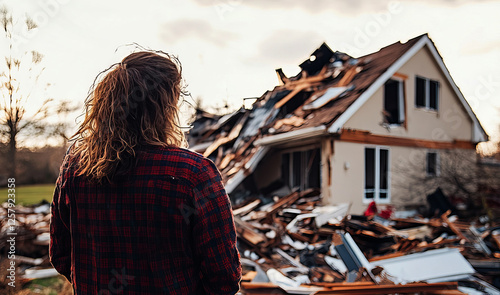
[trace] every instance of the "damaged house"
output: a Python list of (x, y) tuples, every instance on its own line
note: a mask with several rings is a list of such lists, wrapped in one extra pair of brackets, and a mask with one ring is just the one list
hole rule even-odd
[(385, 47), (374, 53), (354, 58), (345, 53), (333, 51), (324, 43), (301, 65), (301, 72), (293, 77), (287, 77), (281, 69), (277, 70), (279, 85), (256, 100), (251, 109), (241, 109), (231, 114), (219, 116), (199, 111), (188, 137), (190, 148), (213, 160), (222, 172), (228, 194), (236, 204), (247, 196), (284, 196), (296, 189), (320, 188), (323, 203), (337, 204), (349, 202), (353, 213), (361, 213), (370, 202), (392, 205), (397, 208), (425, 202), (425, 195), (408, 201), (408, 191), (397, 185), (398, 181), (406, 182), (397, 167), (405, 166), (429, 177), (439, 177), (441, 160), (449, 150), (460, 150), (465, 157), (475, 158), (476, 144), (487, 140), (487, 135), (447, 69), (433, 42), (425, 33), (404, 43), (398, 42)]

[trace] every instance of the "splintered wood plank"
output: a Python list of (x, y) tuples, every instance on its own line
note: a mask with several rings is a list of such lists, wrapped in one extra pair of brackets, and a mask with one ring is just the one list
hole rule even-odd
[(500, 249), (500, 233), (495, 232), (491, 234), (491, 236), (494, 241), (499, 249)]
[(267, 241), (267, 238), (263, 235), (259, 233), (258, 233), (247, 223), (243, 221), (239, 218), (235, 218), (234, 221), (235, 221), (236, 229), (238, 236), (246, 241), (250, 244), (256, 247), (258, 245)]
[(456, 235), (462, 240), (462, 239), (468, 241), (468, 240), (456, 226), (451, 222), (449, 220), (447, 217), (451, 212), (451, 210), (448, 210), (448, 211), (442, 214), (441, 217), (441, 218)]
[(233, 215), (237, 216), (238, 215), (244, 215), (257, 207), (261, 202), (261, 200), (259, 199), (257, 199), (244, 206), (233, 210)]

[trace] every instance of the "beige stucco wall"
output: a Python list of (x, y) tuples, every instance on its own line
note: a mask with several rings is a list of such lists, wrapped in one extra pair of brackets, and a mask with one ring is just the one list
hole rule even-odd
[[(364, 145), (360, 144), (334, 141), (334, 152), (331, 158), (331, 187), (330, 187), (328, 203), (336, 204), (341, 203), (351, 203), (351, 213), (362, 213), (365, 207), (362, 200), (364, 187)], [(346, 162), (350, 168), (345, 169)]]
[[(411, 206), (418, 204), (427, 204), (426, 196), (434, 191), (439, 187), (443, 190), (444, 194), (449, 197), (466, 197), (465, 193), (457, 188), (455, 181), (459, 183), (470, 192), (476, 192), (479, 178), (478, 178), (476, 162), (476, 154), (475, 150), (469, 149), (437, 150), (418, 148), (393, 147), (392, 163), (391, 168), (393, 172), (391, 187), (393, 195), (392, 202), (397, 208), (401, 208)], [(427, 176), (425, 171), (426, 163), (426, 153), (429, 151), (435, 152), (439, 154), (439, 176), (435, 177), (431, 177)]]
[[(387, 129), (382, 126), (383, 118), (382, 112), (383, 108), (383, 86), (375, 92), (373, 96), (347, 121), (343, 128), (350, 128), (370, 131), (375, 134), (439, 141), (451, 141), (455, 139), (472, 141), (472, 122), (448, 82), (446, 78), (437, 65), (426, 46), (425, 46), (396, 72), (408, 76), (404, 83), (405, 93), (405, 100), (407, 128), (399, 127)], [(416, 75), (435, 80), (440, 81), (439, 108), (438, 112), (415, 107), (415, 79)]]
[[(400, 209), (420, 204), (426, 205), (426, 196), (440, 186), (448, 196), (453, 193), (453, 189), (445, 184), (440, 177), (426, 178), (425, 173), (425, 156), (428, 151), (437, 152), (440, 156), (442, 175), (448, 170), (464, 171), (464, 173), (469, 173), (475, 161), (475, 150), (457, 150), (453, 151), (419, 148), (388, 146), (382, 146), (389, 149), (390, 173), (390, 200), (388, 204)], [(369, 145), (338, 141), (334, 141), (334, 153), (331, 157), (331, 187), (323, 189), (328, 189), (327, 203), (335, 204), (347, 202), (351, 203), (351, 214), (361, 214), (366, 209), (368, 202), (363, 202), (364, 180), (364, 147), (374, 147), (374, 145)]]

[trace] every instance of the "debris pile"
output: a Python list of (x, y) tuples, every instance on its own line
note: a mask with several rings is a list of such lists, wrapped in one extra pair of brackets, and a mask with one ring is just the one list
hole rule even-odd
[[(264, 198), (251, 199), (233, 209), (244, 273), (241, 286), (243, 294), (337, 294), (344, 293), (371, 294), (405, 293), (425, 292), (431, 294), (460, 294), (470, 288), (482, 290), (491, 294), (498, 292), (491, 284), (498, 286), (500, 273), (500, 227), (493, 224), (460, 221), (448, 211), (435, 218), (383, 218), (374, 210), (367, 216), (349, 215), (349, 204), (322, 205), (320, 190), (309, 189), (302, 191), (295, 190), (286, 196), (269, 201)], [(18, 271), (17, 275), (22, 281), (58, 275), (48, 260), (50, 205), (46, 203), (31, 207), (16, 206), (15, 225), (9, 224), (7, 216), (7, 202), (0, 209), (2, 217), (0, 251), (2, 257), (8, 257), (8, 236), (15, 232), (16, 241), (15, 260)]]
[[(0, 208), (1, 229), (0, 232), (0, 254), (3, 260), (8, 260), (9, 266), (12, 260), (15, 262), (16, 276), (16, 281), (25, 281), (38, 278), (52, 277), (58, 274), (50, 263), (48, 252), (50, 240), (49, 228), (50, 222), (50, 204), (45, 201), (38, 205), (28, 207), (16, 205), (14, 209), (15, 215), (10, 214), (14, 211), (9, 211), (9, 203), (4, 203)], [(10, 239), (14, 239), (15, 243), (11, 246)]]
[(382, 218), (377, 212), (368, 216), (349, 215), (349, 204), (322, 206), (319, 190), (309, 189), (304, 191), (295, 191), (288, 195), (266, 204), (260, 199), (250, 200), (234, 209), (235, 220), (244, 271), (242, 290), (245, 294), (342, 294), (348, 293), (365, 294), (416, 293), (443, 294), (443, 290), (454, 291), (446, 294), (462, 294), (459, 290), (466, 292), (467, 288), (498, 292), (491, 284), (498, 286), (498, 276), (500, 272), (500, 229), (494, 226), (459, 220), (448, 211), (437, 217), (428, 219), (414, 217), (410, 218)]

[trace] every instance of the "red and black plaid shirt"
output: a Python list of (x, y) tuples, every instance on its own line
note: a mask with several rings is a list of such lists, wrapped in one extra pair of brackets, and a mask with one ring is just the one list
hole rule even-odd
[(138, 164), (129, 174), (114, 179), (113, 184), (99, 185), (90, 182), (74, 173), (74, 159), (70, 154), (65, 157), (56, 186), (52, 206), (50, 257), (53, 266), (73, 284), (75, 294), (234, 294), (238, 291), (241, 274), (241, 267), (236, 244), (236, 235), (230, 203), (221, 181), (220, 173), (211, 161), (185, 149), (148, 146), (137, 150)]

